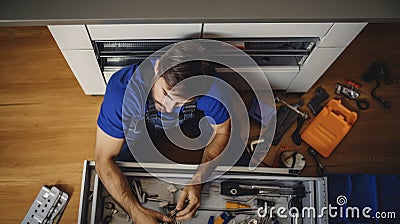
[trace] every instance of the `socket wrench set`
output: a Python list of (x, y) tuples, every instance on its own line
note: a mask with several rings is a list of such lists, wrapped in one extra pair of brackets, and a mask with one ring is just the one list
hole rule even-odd
[[(251, 171), (246, 167), (234, 167), (213, 181), (203, 184), (201, 195), (201, 205), (193, 219), (185, 221), (175, 221), (171, 223), (193, 223), (198, 224), (213, 223), (244, 223), (248, 224), (263, 223), (328, 223), (328, 213), (323, 208), (328, 206), (327, 181), (325, 177), (318, 178), (293, 176), (296, 172), (290, 169), (282, 168), (268, 168), (260, 167)], [(188, 165), (183, 168), (162, 164), (141, 164), (126, 162), (117, 162), (127, 179), (135, 196), (143, 206), (170, 216), (174, 216), (174, 211), (184, 185), (176, 184), (178, 178), (182, 182), (189, 182), (191, 177), (186, 170), (196, 170), (197, 165)], [(115, 223), (123, 224), (133, 223), (131, 219), (119, 205), (110, 196), (102, 184), (95, 170), (95, 162), (85, 160), (82, 181), (78, 222), (82, 224)], [(323, 211), (323, 213), (304, 217), (301, 214), (303, 208), (313, 208), (317, 211)], [(164, 174), (166, 179), (161, 180), (146, 171), (156, 172), (158, 177)], [(281, 211), (286, 210), (286, 217)], [(300, 211), (296, 216), (295, 211)]]

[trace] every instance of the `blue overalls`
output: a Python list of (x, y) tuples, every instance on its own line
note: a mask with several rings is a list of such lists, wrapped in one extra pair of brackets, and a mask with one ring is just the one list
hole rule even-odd
[[(163, 114), (156, 110), (154, 102), (151, 96), (150, 96), (147, 101), (145, 117), (146, 124), (146, 128), (152, 142), (157, 148), (159, 152), (169, 159), (178, 163), (193, 164), (198, 164), (201, 160), (204, 149), (198, 150), (186, 150), (179, 147), (172, 143), (165, 134), (164, 129), (176, 128), (180, 128), (185, 135), (190, 138), (197, 138), (200, 134), (199, 121), (204, 117), (204, 113), (197, 108), (197, 99), (183, 105), (179, 110), (179, 120), (178, 125), (172, 120), (168, 120), (168, 116)], [(121, 151), (116, 160), (125, 161), (135, 161), (135, 159), (132, 155), (128, 147), (125, 143)], [(210, 125), (206, 130), (211, 132), (207, 135), (211, 136), (212, 129)], [(202, 145), (206, 145), (204, 141)]]

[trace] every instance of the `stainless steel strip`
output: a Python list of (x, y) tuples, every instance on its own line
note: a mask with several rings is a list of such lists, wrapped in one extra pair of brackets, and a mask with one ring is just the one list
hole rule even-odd
[(90, 221), (91, 224), (97, 224), (95, 218), (96, 220), (97, 205), (99, 186), (99, 178), (97, 174), (95, 175), (94, 184), (94, 188), (92, 200), (91, 218)]
[(80, 196), (80, 200), (78, 214), (78, 224), (84, 223), (85, 222), (81, 220), (87, 217), (82, 217), (83, 213), (83, 208), (87, 206), (84, 206), (84, 197), (86, 197), (86, 179), (91, 177), (88, 177), (88, 166), (90, 162), (87, 160), (85, 160), (83, 164), (83, 170), (82, 179)]

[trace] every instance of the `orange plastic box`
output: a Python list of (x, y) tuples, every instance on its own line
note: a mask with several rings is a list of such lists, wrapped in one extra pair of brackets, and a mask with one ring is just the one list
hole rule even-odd
[(356, 112), (351, 111), (345, 107), (341, 104), (341, 100), (331, 99), (328, 103), (311, 123), (305, 130), (301, 135), (301, 138), (309, 145), (317, 151), (326, 158), (330, 155), (335, 148), (349, 131), (357, 120), (358, 116)]

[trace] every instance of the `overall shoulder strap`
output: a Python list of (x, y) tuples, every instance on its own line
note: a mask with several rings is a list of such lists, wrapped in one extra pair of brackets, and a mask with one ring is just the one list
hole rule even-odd
[[(161, 118), (157, 110), (156, 110), (154, 101), (151, 95), (149, 95), (147, 102), (145, 116), (146, 114), (146, 122), (147, 122), (154, 125), (158, 128), (162, 128), (162, 125)], [(179, 115), (179, 125), (180, 125), (186, 121), (191, 119), (195, 117), (196, 116), (197, 106), (197, 101), (196, 99), (188, 103), (185, 103), (182, 107), (182, 109)], [(164, 128), (168, 128), (170, 127), (166, 127)]]
[(195, 116), (195, 113), (197, 109), (197, 99), (195, 98), (194, 100), (190, 102), (183, 105), (183, 109), (180, 115), (180, 123), (184, 123), (183, 122), (192, 118)]
[(147, 122), (149, 122), (154, 123), (150, 121), (157, 119), (157, 117), (158, 111), (156, 110), (154, 100), (150, 93), (149, 95), (146, 104), (146, 109), (145, 118)]

